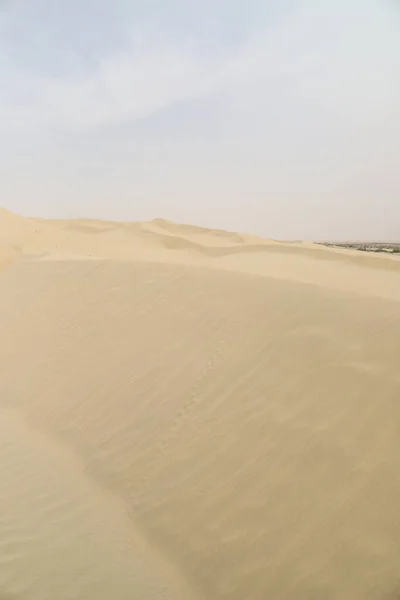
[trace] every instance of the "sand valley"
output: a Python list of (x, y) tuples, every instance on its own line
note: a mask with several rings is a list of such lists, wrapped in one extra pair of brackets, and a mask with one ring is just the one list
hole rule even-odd
[(181, 225), (158, 219), (149, 223), (119, 223), (84, 220), (56, 221), (25, 218), (0, 210), (0, 600), (144, 600), (396, 600), (400, 595), (400, 261), (395, 257), (300, 243), (276, 242), (242, 234)]

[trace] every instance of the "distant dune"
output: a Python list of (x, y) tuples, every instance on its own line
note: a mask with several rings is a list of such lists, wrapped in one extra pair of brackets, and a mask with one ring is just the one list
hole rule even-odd
[(394, 600), (400, 597), (400, 261), (391, 256), (360, 253), (304, 243), (275, 242), (253, 236), (182, 225), (159, 219), (148, 223), (118, 223), (89, 220), (55, 221), (23, 218), (0, 209), (0, 599), (59, 600), (193, 600)]

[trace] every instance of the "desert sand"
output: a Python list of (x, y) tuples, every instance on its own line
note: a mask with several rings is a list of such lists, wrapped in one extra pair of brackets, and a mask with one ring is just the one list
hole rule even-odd
[(62, 600), (195, 600), (397, 600), (400, 590), (400, 259), (301, 243), (277, 242), (243, 234), (204, 229), (158, 219), (149, 223), (119, 223), (84, 220), (55, 221), (25, 218), (0, 210), (0, 600)]

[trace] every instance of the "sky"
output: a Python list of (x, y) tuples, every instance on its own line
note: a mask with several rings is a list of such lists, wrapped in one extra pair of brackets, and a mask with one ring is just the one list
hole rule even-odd
[(86, 217), (130, 221), (149, 220), (160, 216), (175, 221), (253, 233), (276, 239), (400, 239), (400, 1), (394, 0), (183, 0), (0, 0), (0, 206), (27, 216), (62, 217)]

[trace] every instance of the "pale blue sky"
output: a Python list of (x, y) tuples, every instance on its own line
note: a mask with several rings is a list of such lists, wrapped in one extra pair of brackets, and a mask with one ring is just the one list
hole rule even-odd
[(400, 6), (395, 0), (202, 0), (0, 0), (0, 176), (2, 195), (0, 205), (23, 214), (39, 216), (86, 216), (123, 220), (140, 220), (158, 217), (256, 233), (275, 238), (361, 238), (400, 239)]

